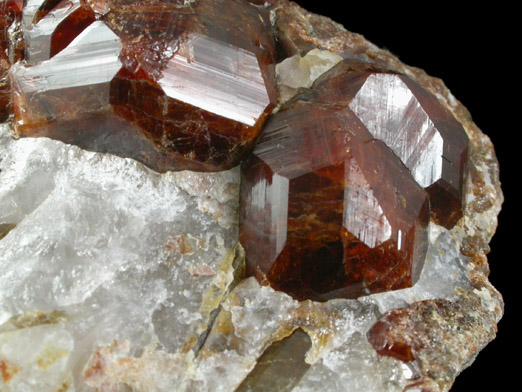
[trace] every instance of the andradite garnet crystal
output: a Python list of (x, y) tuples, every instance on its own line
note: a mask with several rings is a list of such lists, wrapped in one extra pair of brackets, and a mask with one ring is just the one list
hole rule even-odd
[(440, 104), (435, 96), (430, 93), (408, 76), (394, 73), (374, 64), (349, 60), (345, 60), (317, 81), (315, 88), (317, 102), (348, 107), (359, 119), (371, 133), (371, 138), (382, 140), (398, 156), (411, 172), (415, 180), (430, 194), (432, 220), (450, 230), (463, 215), (465, 184), (469, 140), (462, 126), (451, 113)]
[(202, 171), (222, 170), (235, 166), (249, 152), (277, 98), (274, 74), (276, 53), (267, 11), (242, 0), (201, 0), (195, 1), (173, 0), (76, 0), (52, 1), (34, 0), (28, 2), (24, 10), (22, 26), (26, 45), (25, 59), (11, 68), (15, 134), (22, 136), (46, 136), (98, 152), (108, 152), (140, 161), (158, 172), (187, 169)]
[(451, 229), (462, 215), (468, 144), (468, 139), (460, 123), (440, 105), (436, 98), (407, 76), (391, 72), (374, 64), (350, 60), (345, 60), (321, 77), (310, 91), (291, 101), (270, 119), (252, 155), (242, 166), (240, 240), (246, 250), (248, 274), (299, 299), (325, 300), (338, 297), (353, 298), (372, 293), (411, 287), (419, 277), (427, 250), (427, 226), (431, 215), (435, 222)]
[(349, 108), (318, 104), (305, 100), (296, 100), (274, 115), (269, 121), (252, 155), (242, 166), (240, 240), (245, 249), (247, 257), (247, 273), (262, 282), (287, 293), (298, 299), (326, 300), (337, 297), (352, 298), (367, 294), (409, 287), (415, 283), (421, 271), (427, 249), (427, 227), (429, 220), (429, 203), (427, 193), (420, 187), (400, 160), (382, 141), (371, 139), (369, 131)]

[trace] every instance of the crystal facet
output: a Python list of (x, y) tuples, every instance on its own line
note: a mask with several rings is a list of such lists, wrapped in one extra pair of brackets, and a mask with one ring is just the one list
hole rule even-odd
[(129, 1), (111, 0), (103, 3), (105, 8), (96, 2), (64, 1), (44, 11), (35, 5), (24, 12), (24, 35), (26, 43), (26, 62), (18, 64), (11, 72), (14, 99), (15, 131), (19, 136), (46, 136), (77, 145), (85, 149), (134, 158), (159, 171), (187, 169), (210, 171), (233, 167), (251, 149), (277, 97), (274, 76), (275, 50), (266, 11), (240, 0), (162, 1)]
[(324, 300), (337, 297), (351, 298), (371, 293), (409, 287), (416, 282), (423, 264), (426, 251), (429, 210), (428, 196), (411, 176), (408, 170), (383, 142), (369, 138), (369, 132), (351, 110), (297, 100), (271, 118), (254, 150), (253, 156), (242, 165), (240, 238), (247, 255), (247, 273), (299, 299)]
[(428, 92), (408, 76), (391, 73), (374, 65), (345, 60), (319, 81), (315, 89), (319, 92), (318, 101), (326, 103), (349, 107), (371, 133), (371, 137), (385, 142), (410, 170), (416, 181), (429, 192), (432, 216), (436, 222), (448, 228), (452, 228), (463, 215), (464, 187), (468, 153), (468, 138), (462, 126), (449, 111), (443, 108), (435, 96)]
[[(0, 0), (0, 117), (10, 119), (15, 108), (15, 131), (27, 130), (79, 145), (85, 149), (43, 137), (14, 140), (8, 124), (0, 123), (0, 390), (31, 392), (78, 391), (294, 391), (407, 392), (449, 390), (455, 378), (493, 337), (504, 307), (500, 295), (487, 280), (486, 254), (502, 201), (496, 157), (491, 144), (440, 80), (401, 63), (398, 59), (327, 18), (312, 14), (287, 0)], [(280, 107), (268, 123), (254, 154), (242, 164), (242, 185), (238, 168), (218, 173), (157, 173), (132, 160), (84, 150), (89, 149), (133, 157), (160, 171), (187, 167), (200, 170), (220, 169), (254, 146), (245, 129), (260, 129), (276, 97)], [(245, 279), (245, 253), (238, 241), (239, 193), (241, 197), (241, 241), (247, 250), (249, 276)], [(271, 33), (277, 41), (277, 95), (271, 74), (274, 54)], [(467, 134), (470, 140), (470, 176), (466, 178)], [(8, 104), (9, 78), (14, 89), (14, 105)], [(429, 197), (436, 224), (429, 224)]]
[(32, 15), (34, 8), (24, 11), (24, 23), (25, 59), (28, 65), (33, 65), (49, 59), (62, 50), (82, 31), (88, 26), (95, 21), (95, 15), (93, 10), (86, 5), (82, 5), (80, 0), (64, 0), (60, 2), (45, 1), (35, 13), (32, 20), (28, 21)]

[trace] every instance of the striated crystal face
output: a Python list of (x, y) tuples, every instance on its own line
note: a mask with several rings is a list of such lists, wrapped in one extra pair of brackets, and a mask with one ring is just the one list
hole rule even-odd
[(318, 101), (326, 103), (349, 107), (371, 133), (371, 137), (381, 140), (390, 147), (409, 169), (417, 182), (429, 192), (433, 219), (447, 228), (452, 228), (463, 215), (463, 199), (469, 140), (461, 124), (438, 102), (437, 98), (425, 90), (408, 76), (389, 73), (372, 65), (350, 61), (344, 61), (317, 83)]
[(77, 35), (95, 21), (95, 13), (90, 7), (78, 0), (64, 0), (60, 1), (52, 0), (43, 1), (39, 0), (37, 1), (29, 1), (23, 12), (23, 32), (25, 44), (25, 59), (28, 65), (33, 65), (49, 59), (68, 46)]
[(28, 1), (24, 9), (22, 25), (26, 46), (26, 61), (13, 67), (11, 73), (16, 133), (21, 136), (47, 136), (91, 150), (135, 158), (158, 171), (189, 169), (204, 171), (220, 170), (234, 166), (250, 150), (275, 102), (276, 90), (273, 70), (275, 51), (267, 11), (239, 0), (157, 1), (148, 0), (134, 1), (121, 0), (95, 1), (65, 0), (61, 1)]
[(240, 239), (247, 254), (247, 273), (266, 283), (299, 299), (325, 300), (336, 297), (353, 298), (366, 294), (409, 287), (415, 283), (422, 267), (427, 248), (427, 226), (429, 219), (428, 195), (414, 180), (408, 170), (388, 147), (380, 140), (370, 139), (370, 132), (351, 110), (297, 100), (273, 116), (269, 121), (251, 157), (242, 166)]

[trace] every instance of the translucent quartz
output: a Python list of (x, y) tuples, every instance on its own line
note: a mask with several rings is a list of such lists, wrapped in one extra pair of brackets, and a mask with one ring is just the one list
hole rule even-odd
[(242, 166), (240, 240), (246, 251), (248, 274), (299, 299), (325, 300), (338, 297), (352, 298), (371, 293), (403, 288), (412, 286), (420, 274), (427, 248), (427, 226), (429, 219), (428, 195), (414, 180), (408, 170), (388, 147), (378, 140), (369, 140), (370, 133), (351, 110), (297, 100), (271, 118), (254, 150), (254, 154)]
[(207, 171), (226, 169), (236, 165), (251, 148), (276, 100), (276, 91), (274, 74), (275, 52), (267, 11), (239, 0), (163, 1), (134, 1), (110, 0), (103, 3), (73, 1), (29, 2), (24, 10), (23, 21), (27, 61), (12, 69), (12, 85), (14, 98), (15, 132), (20, 136), (45, 136), (71, 143), (92, 151), (107, 152), (136, 159), (158, 171), (189, 169)]
[(425, 90), (408, 76), (389, 73), (370, 64), (345, 61), (323, 77), (316, 87), (320, 102), (349, 107), (371, 133), (371, 138), (379, 139), (386, 143), (410, 170), (416, 181), (429, 192), (433, 219), (447, 228), (451, 228), (463, 215), (463, 199), (469, 140), (461, 124), (438, 102), (437, 98)]

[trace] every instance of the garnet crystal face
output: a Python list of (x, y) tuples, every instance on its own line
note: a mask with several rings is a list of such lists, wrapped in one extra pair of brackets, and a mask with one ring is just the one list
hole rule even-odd
[(389, 146), (408, 168), (417, 182), (429, 193), (433, 220), (450, 230), (463, 215), (464, 190), (468, 153), (469, 140), (462, 126), (449, 111), (438, 102), (437, 98), (407, 76), (390, 73), (373, 65), (345, 60), (319, 81), (315, 88), (319, 95), (318, 101), (336, 105), (349, 107), (371, 133), (371, 138), (379, 139)]
[(20, 136), (47, 136), (94, 151), (111, 153), (136, 159), (157, 171), (189, 169), (203, 171), (221, 170), (235, 166), (251, 148), (275, 102), (276, 92), (273, 70), (275, 51), (267, 11), (240, 0), (156, 1), (149, 0), (65, 1), (28, 1), (24, 9), (22, 25), (26, 46), (25, 61), (15, 65), (11, 71), (15, 132)]
[(451, 229), (463, 214), (463, 199), (468, 147), (468, 139), (460, 123), (440, 104), (436, 98), (407, 76), (391, 72), (374, 64), (345, 60), (317, 80), (312, 89), (293, 100), (270, 119), (250, 159), (242, 165), (240, 238), (247, 254), (247, 272), (262, 282), (284, 291), (299, 299), (323, 300), (338, 297), (352, 298), (371, 293), (411, 287), (419, 276), (425, 258), (427, 238), (426, 229), (430, 215), (435, 222)]
[(247, 273), (266, 283), (299, 299), (325, 300), (338, 297), (353, 298), (372, 293), (409, 287), (415, 283), (421, 271), (427, 248), (427, 227), (429, 220), (429, 206), (428, 195), (415, 181), (408, 170), (391, 150), (381, 141), (369, 138), (369, 132), (351, 110), (327, 105), (314, 104), (304, 100), (297, 100), (273, 116), (269, 121), (251, 157), (242, 166), (240, 240), (247, 254)]

